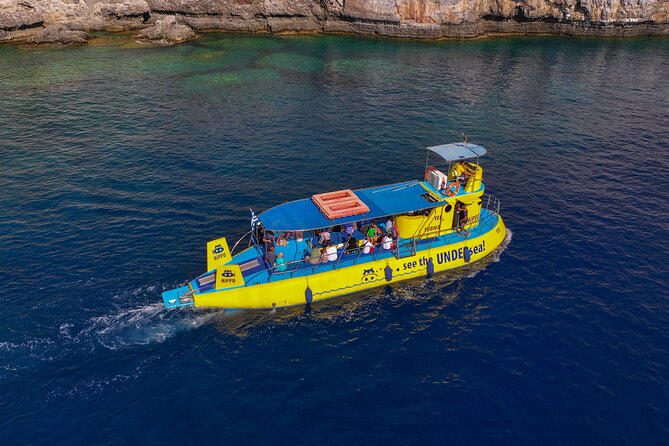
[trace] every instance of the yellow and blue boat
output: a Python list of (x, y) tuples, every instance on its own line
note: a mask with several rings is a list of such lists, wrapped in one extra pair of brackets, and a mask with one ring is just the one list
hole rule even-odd
[[(207, 242), (207, 272), (178, 288), (164, 292), (162, 296), (167, 309), (188, 306), (234, 309), (268, 309), (306, 304), (412, 279), (423, 278), (480, 261), (493, 253), (505, 239), (506, 231), (500, 212), (500, 201), (485, 193), (480, 157), (486, 153), (485, 148), (465, 142), (428, 147), (424, 179), (364, 189), (337, 191), (279, 205), (257, 215), (251, 211), (251, 230), (236, 242), (231, 251), (225, 237)], [(430, 164), (430, 155), (440, 157), (438, 162)]]

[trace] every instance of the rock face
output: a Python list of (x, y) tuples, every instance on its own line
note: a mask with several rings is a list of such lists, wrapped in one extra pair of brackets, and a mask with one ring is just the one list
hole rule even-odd
[(315, 32), (373, 34), (386, 36), (421, 38), (474, 37), (487, 34), (504, 33), (534, 34), (538, 33), (611, 36), (669, 35), (669, 0), (0, 0), (0, 40), (33, 40), (47, 28), (76, 31), (119, 30), (154, 28), (141, 34), (145, 38), (156, 34), (162, 37), (151, 40), (180, 41), (191, 32), (185, 28), (253, 32)]
[(82, 43), (86, 43), (90, 36), (88, 33), (83, 31), (69, 30), (61, 26), (54, 26), (45, 28), (27, 40), (31, 43), (36, 43), (41, 44), (48, 43), (63, 44)]
[(196, 36), (195, 32), (189, 26), (178, 23), (174, 16), (168, 16), (164, 18), (157, 20), (154, 26), (152, 26), (141, 31), (137, 35), (137, 37), (145, 39), (151, 42), (163, 45), (169, 45), (181, 42), (195, 38)]

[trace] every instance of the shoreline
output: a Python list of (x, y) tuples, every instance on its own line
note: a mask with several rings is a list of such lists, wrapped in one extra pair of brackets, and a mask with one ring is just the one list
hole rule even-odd
[[(191, 34), (184, 38), (171, 39), (160, 36), (156, 39), (148, 39), (141, 33), (150, 27), (79, 30), (73, 31), (57, 27), (57, 33), (65, 33), (54, 40), (48, 39), (35, 41), (35, 34), (22, 32), (14, 38), (0, 40), (0, 45), (11, 45), (41, 47), (73, 45), (84, 45), (94, 44), (101, 39), (103, 34), (113, 35), (148, 46), (169, 46), (198, 39), (200, 35), (217, 33), (228, 34), (271, 36), (341, 36), (429, 42), (482, 40), (490, 38), (509, 37), (550, 37), (616, 39), (669, 38), (669, 24), (645, 24), (641, 26), (625, 24), (608, 25), (593, 27), (578, 24), (560, 23), (555, 26), (541, 26), (546, 24), (541, 23), (537, 26), (519, 28), (515, 26), (473, 27), (467, 26), (457, 31), (459, 25), (443, 26), (450, 31), (424, 33), (394, 32), (386, 29), (369, 31), (336, 29), (322, 30), (291, 30), (273, 31), (264, 29), (246, 30), (223, 28), (209, 28), (193, 29)], [(40, 32), (49, 31), (53, 28), (40, 28)], [(471, 32), (472, 28), (477, 29), (476, 33)]]
[(324, 3), (319, 0), (188, 0), (48, 0), (1, 0), (0, 5), (0, 43), (41, 44), (85, 44), (95, 32), (131, 32), (137, 40), (159, 45), (172, 45), (197, 38), (197, 33), (212, 32), (260, 33), (265, 34), (328, 34), (370, 36), (431, 41), (516, 35), (520, 36), (545, 35), (579, 37), (669, 37), (669, 5), (663, 0), (642, 0), (639, 4), (609, 5), (606, 0), (590, 0), (586, 7), (578, 0), (484, 0), (473, 2), (406, 0), (333, 0)]

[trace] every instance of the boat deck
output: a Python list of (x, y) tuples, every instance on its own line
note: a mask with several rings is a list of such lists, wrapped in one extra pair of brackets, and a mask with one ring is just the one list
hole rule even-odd
[[(338, 250), (338, 260), (314, 265), (304, 261), (304, 256), (310, 252), (307, 240), (299, 241), (291, 239), (286, 246), (276, 246), (276, 253), (283, 252), (287, 265), (287, 270), (282, 272), (270, 271), (263, 263), (262, 268), (257, 268), (249, 273), (244, 275), (246, 285), (252, 285), (283, 280), (295, 277), (300, 277), (378, 260), (395, 256), (395, 250), (384, 250), (381, 245), (376, 245), (374, 253), (364, 254), (360, 249), (355, 252), (342, 254), (342, 249)], [(469, 239), (483, 235), (497, 224), (498, 215), (482, 208), (479, 224), (470, 230)], [(429, 247), (433, 249), (461, 241), (463, 237), (455, 233), (417, 241), (416, 251)], [(258, 258), (262, 255), (257, 249), (252, 247), (234, 256), (232, 262), (240, 265)], [(410, 240), (399, 238), (399, 257), (410, 256), (412, 251), (402, 243), (409, 243)], [(336, 243), (344, 243), (347, 236), (342, 233), (331, 233), (332, 240)], [(353, 235), (358, 239), (365, 239), (361, 232)]]

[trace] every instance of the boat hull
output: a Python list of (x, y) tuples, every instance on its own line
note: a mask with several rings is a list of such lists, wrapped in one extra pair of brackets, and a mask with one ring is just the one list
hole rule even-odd
[(366, 262), (355, 265), (328, 270), (305, 276), (290, 278), (273, 279), (268, 282), (193, 295), (194, 305), (198, 307), (216, 307), (230, 309), (267, 309), (303, 305), (416, 278), (427, 277), (430, 272), (435, 274), (478, 262), (493, 253), (502, 243), (506, 236), (506, 229), (501, 216), (497, 216), (497, 222), (489, 230), (477, 236), (446, 245), (429, 247), (417, 250), (416, 254), (398, 259), (393, 257)]

